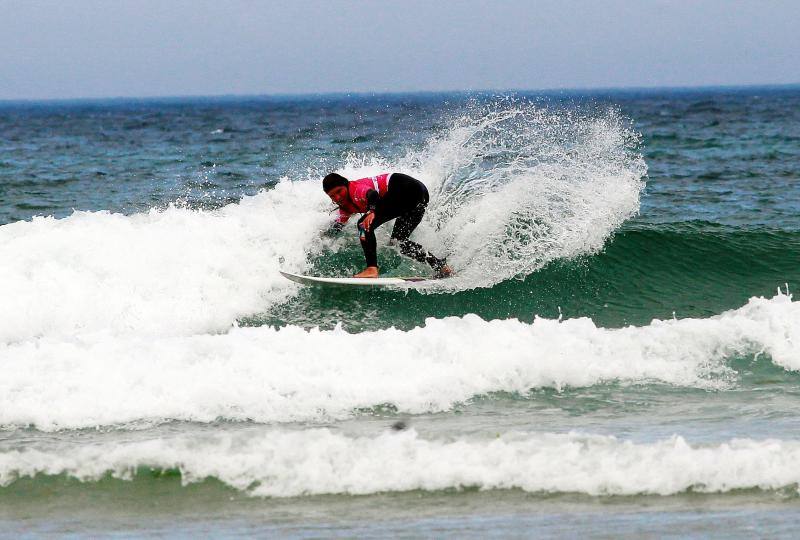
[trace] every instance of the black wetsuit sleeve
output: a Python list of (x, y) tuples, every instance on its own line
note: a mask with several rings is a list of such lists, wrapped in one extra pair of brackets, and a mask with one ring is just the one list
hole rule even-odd
[(375, 190), (369, 190), (366, 195), (367, 201), (367, 206), (368, 210), (374, 210), (377, 204), (380, 197), (378, 192)]

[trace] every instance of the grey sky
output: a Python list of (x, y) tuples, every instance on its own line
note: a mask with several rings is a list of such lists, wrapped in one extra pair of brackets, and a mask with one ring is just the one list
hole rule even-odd
[(0, 99), (239, 94), (306, 93), (337, 91), (395, 91), (469, 89), (516, 89), (800, 83), (800, 4), (797, 0), (727, 1), (723, 0), (485, 1), (292, 1), (216, 0), (62, 1), (0, 0)]

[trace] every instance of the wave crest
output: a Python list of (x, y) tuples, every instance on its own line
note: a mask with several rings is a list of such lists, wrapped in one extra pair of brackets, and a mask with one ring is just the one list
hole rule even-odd
[(76, 446), (69, 451), (32, 448), (0, 453), (0, 485), (8, 486), (21, 477), (43, 475), (63, 475), (94, 482), (108, 475), (132, 481), (140, 468), (180, 471), (183, 484), (214, 478), (234, 488), (256, 496), (285, 497), (326, 494), (350, 494), (355, 495), (416, 490), (481, 489), (518, 489), (534, 493), (579, 493), (595, 495), (677, 494), (685, 492), (724, 493), (739, 489), (779, 490), (800, 484), (800, 442), (794, 441), (740, 439), (713, 445), (692, 445), (679, 436), (651, 443), (636, 443), (602, 435), (509, 433), (501, 436), (447, 440), (421, 438), (415, 431), (355, 437), (322, 429), (282, 431), (233, 436), (224, 434), (108, 444)]
[(120, 338), (101, 334), (82, 335), (69, 340), (44, 338), (0, 348), (4, 360), (0, 391), (0, 426), (33, 426), (46, 430), (174, 419), (203, 422), (223, 419), (262, 422), (303, 422), (346, 418), (386, 403), (406, 414), (447, 411), (471, 398), (493, 392), (525, 392), (537, 388), (581, 387), (616, 381), (631, 383), (657, 382), (692, 387), (725, 389), (737, 377), (727, 361), (745, 355), (767, 354), (775, 364), (790, 370), (800, 370), (800, 304), (781, 294), (772, 299), (754, 298), (744, 307), (711, 318), (655, 321), (646, 326), (604, 330), (588, 319), (552, 320), (538, 318), (531, 325), (514, 319), (485, 321), (474, 315), (427, 320), (425, 326), (406, 331), (391, 329), (350, 334), (340, 329), (325, 331), (288, 327), (234, 328), (226, 334), (153, 339), (149, 337)]

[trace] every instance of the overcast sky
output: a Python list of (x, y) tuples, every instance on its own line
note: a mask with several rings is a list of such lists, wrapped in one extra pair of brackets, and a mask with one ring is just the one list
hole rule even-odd
[(796, 0), (650, 0), (406, 1), (104, 0), (41, 1), (31, 0), (0, 0), (0, 99), (24, 99), (92, 97), (395, 91), (778, 84), (800, 82), (800, 2)]

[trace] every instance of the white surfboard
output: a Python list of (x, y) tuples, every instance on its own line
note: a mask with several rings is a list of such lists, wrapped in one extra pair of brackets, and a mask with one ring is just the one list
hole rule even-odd
[(322, 277), (301, 275), (283, 271), (281, 269), (280, 273), (289, 280), (305, 285), (342, 286), (378, 287), (391, 286), (404, 286), (417, 285), (429, 281), (433, 281), (432, 279), (420, 277), (389, 277), (367, 278), (345, 277)]

